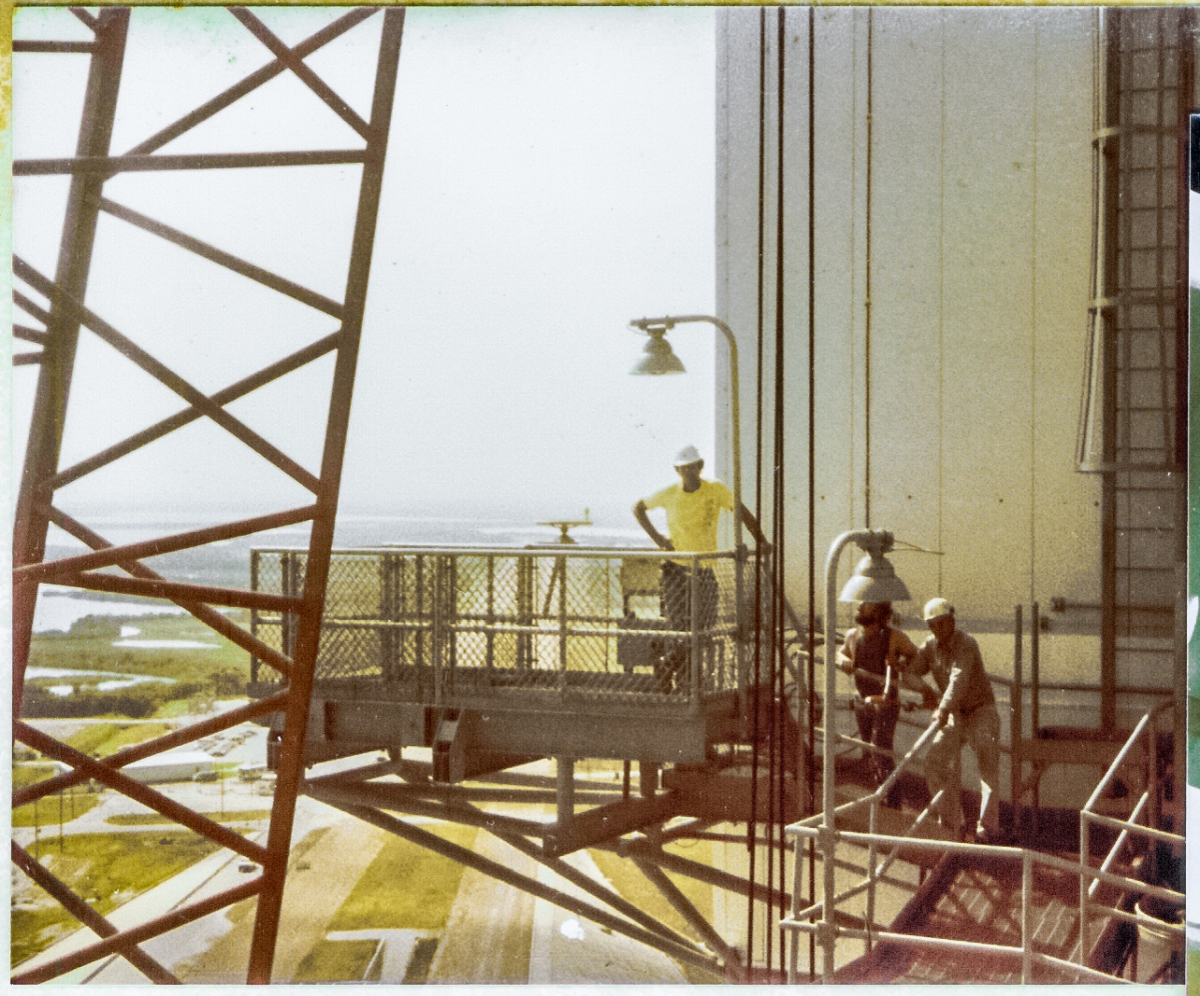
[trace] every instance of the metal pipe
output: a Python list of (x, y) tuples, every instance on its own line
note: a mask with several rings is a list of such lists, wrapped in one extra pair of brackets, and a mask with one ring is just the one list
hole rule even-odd
[(1023, 683), (1023, 606), (1018, 604), (1015, 608), (1014, 639), (1014, 673), (1010, 691), (1010, 795), (1012, 806), (1013, 832), (1020, 833), (1024, 822), (1021, 815), (1022, 804), (1019, 795), (1019, 788), (1024, 778), (1024, 730), (1023, 707), (1024, 690)]
[(1021, 982), (1027, 985), (1033, 983), (1032, 972), (1033, 938), (1034, 930), (1032, 922), (1033, 908), (1033, 864), (1030, 851), (1024, 850), (1022, 856), (1021, 940), (1022, 966)]
[[(1129, 840), (1131, 832), (1128, 828), (1121, 831), (1116, 840), (1099, 867), (1101, 871), (1108, 871), (1125, 843)], [(1135, 806), (1130, 817), (1130, 822), (1136, 822), (1148, 800), (1148, 793), (1144, 792)], [(1087, 888), (1087, 899), (1092, 898), (1097, 890), (1100, 883), (1099, 880), (1093, 880), (1091, 886)], [(1081, 861), (1081, 864), (1086, 864), (1086, 861)]]
[[(834, 751), (837, 741), (833, 711), (836, 694), (836, 651), (837, 567), (842, 551), (852, 542), (873, 536), (871, 530), (852, 530), (840, 534), (833, 542), (829, 550), (826, 563), (825, 634), (825, 707), (827, 718), (824, 729), (822, 802), (823, 828), (821, 843), (823, 857), (824, 897), (832, 896), (835, 892), (834, 850), (835, 846), (835, 780)], [(827, 905), (824, 915), (823, 931), (821, 937), (823, 948), (823, 978), (826, 983), (831, 982), (834, 966), (836, 930), (832, 907)]]
[(1147, 713), (1141, 718), (1085, 804), (1081, 811), (1090, 813), (1111, 781), (1138, 739), (1151, 720), (1151, 714)]

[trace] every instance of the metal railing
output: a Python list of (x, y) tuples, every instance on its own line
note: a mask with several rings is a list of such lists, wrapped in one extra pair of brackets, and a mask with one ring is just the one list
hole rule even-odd
[[(779, 924), (790, 931), (814, 934), (831, 951), (837, 936), (864, 940), (864, 954), (869, 954), (875, 943), (888, 942), (898, 945), (1021, 958), (1021, 983), (1032, 983), (1034, 966), (1052, 966), (1092, 979), (1110, 982), (1121, 978), (1089, 967), (1087, 922), (1090, 914), (1102, 907), (1106, 916), (1148, 927), (1184, 939), (1184, 924), (1172, 924), (1096, 900), (1096, 894), (1102, 882), (1126, 893), (1152, 896), (1182, 906), (1185, 897), (1180, 892), (1110, 871), (1119, 853), (1134, 834), (1183, 847), (1184, 837), (1136, 821), (1145, 816), (1156, 823), (1158, 782), (1154, 719), (1172, 705), (1165, 703), (1143, 717), (1080, 813), (1081, 840), (1079, 862), (1025, 848), (912, 837), (937, 807), (942, 793), (937, 793), (901, 836), (876, 833), (879, 806), (900, 774), (931, 742), (939, 726), (931, 722), (886, 780), (874, 792), (836, 807), (834, 817), (843, 817), (869, 806), (868, 832), (832, 830), (823, 825), (823, 812), (786, 827), (796, 842), (792, 913)], [(898, 933), (874, 928), (875, 886), (905, 850), (963, 854), (1021, 862), (1021, 944), (1014, 946)], [(1077, 961), (1073, 962), (1033, 950), (1033, 872), (1038, 865), (1079, 876), (1079, 937)], [(837, 863), (837, 846), (841, 843), (868, 848), (867, 876), (832, 898), (833, 909), (866, 892), (868, 896), (863, 929), (843, 926), (827, 915), (824, 898), (800, 909), (803, 864), (801, 850), (805, 843), (821, 850), (823, 859)], [(1149, 741), (1145, 752), (1146, 787), (1127, 821), (1094, 812), (1096, 803), (1142, 739)], [(1117, 840), (1097, 869), (1089, 864), (1090, 827), (1094, 823), (1121, 830)], [(798, 944), (791, 944), (788, 981), (797, 982)], [(825, 982), (833, 981), (834, 961), (827, 956), (822, 970)], [(883, 860), (876, 863), (879, 848), (892, 848)]]
[[(1143, 716), (1080, 812), (1080, 866), (1088, 866), (1092, 825), (1105, 826), (1120, 832), (1100, 865), (1098, 871), (1107, 873), (1125, 846), (1140, 836), (1152, 844), (1163, 842), (1183, 848), (1184, 836), (1160, 829), (1160, 790), (1156, 719), (1174, 706), (1169, 700)], [(1096, 812), (1095, 808), (1140, 743), (1143, 747), (1143, 791), (1135, 803), (1127, 821)], [(1079, 887), (1081, 959), (1086, 948), (1088, 915), (1093, 905), (1101, 906), (1109, 917), (1134, 923), (1140, 927), (1151, 926), (1154, 930), (1177, 937), (1181, 946), (1184, 942), (1185, 928), (1182, 919), (1176, 924), (1149, 917), (1137, 910), (1133, 913), (1096, 903), (1095, 896), (1101, 880), (1095, 877), (1089, 885), (1086, 876), (1081, 875)], [(1143, 886), (1142, 893), (1182, 905), (1183, 894), (1159, 887)]]
[[(747, 636), (753, 632), (754, 556), (739, 565), (734, 553), (682, 554), (569, 546), (516, 549), (494, 548), (400, 547), (334, 551), (331, 560), (315, 680), (352, 678), (376, 680), (409, 692), (419, 701), (448, 706), (470, 695), (588, 696), (697, 705), (707, 696), (744, 688), (747, 682)], [(252, 550), (251, 575), (254, 590), (294, 596), (304, 590), (305, 551), (284, 549)], [(268, 646), (286, 653), (295, 638), (293, 616), (259, 609), (252, 613), (251, 632)], [(258, 661), (251, 660), (252, 681), (258, 681)]]

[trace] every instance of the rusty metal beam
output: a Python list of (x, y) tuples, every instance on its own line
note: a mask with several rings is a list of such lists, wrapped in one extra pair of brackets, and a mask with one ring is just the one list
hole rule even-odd
[[(235, 624), (224, 614), (201, 603), (178, 599), (175, 603), (221, 635), (287, 677), (291, 670), (291, 660), (286, 656)], [(112, 544), (58, 509), (51, 508), (50, 520), (66, 532), (96, 550), (110, 548)], [(162, 579), (159, 574), (139, 563), (133, 562), (116, 565), (134, 576), (154, 580)]]
[[(112, 769), (118, 769), (135, 761), (144, 759), (282, 709), (287, 700), (287, 693), (283, 692), (184, 727), (171, 733), (122, 750), (105, 758), (103, 764)], [(89, 777), (84, 771), (71, 771), (12, 792), (12, 807), (16, 808), (86, 781)]]
[(47, 339), (47, 335), (46, 331), (31, 328), (23, 325), (15, 324), (12, 328), (13, 338), (41, 345), (44, 345)]
[(244, 838), (234, 831), (189, 809), (159, 792), (60, 742), (23, 721), (15, 720), (13, 726), (16, 740), (39, 751), (51, 759), (60, 761), (132, 799), (205, 837), (261, 864), (267, 856), (266, 849)]
[[(11, 845), (11, 855), (13, 863), (41, 888), (54, 898), (77, 920), (100, 937), (105, 938), (117, 935), (120, 931), (113, 924), (96, 912), (14, 841)], [(180, 980), (134, 944), (128, 943), (116, 951), (152, 981), (161, 984), (179, 984)]]
[(52, 175), (95, 176), (105, 179), (124, 172), (169, 171), (207, 169), (227, 169), (358, 164), (364, 163), (366, 152), (355, 149), (315, 150), (291, 152), (243, 153), (216, 153), (181, 155), (113, 156), (91, 156), (68, 159), (31, 159), (13, 161), (13, 176), (45, 176)]
[[(127, 155), (146, 155), (170, 142), (285, 71), (287, 67), (282, 60), (276, 59), (245, 78), (128, 151)], [(298, 57), (305, 57), (351, 29), (377, 12), (379, 7), (362, 7), (354, 10), (314, 34), (291, 50)]]
[(260, 890), (261, 878), (255, 878), (248, 882), (224, 891), (207, 899), (173, 910), (167, 914), (126, 931), (121, 932), (56, 960), (12, 977), (11, 984), (40, 984), (95, 961), (132, 944), (139, 944), (255, 895)]
[(243, 276), (340, 320), (342, 316), (342, 306), (337, 302), (263, 268), (241, 259), (139, 212), (106, 198), (102, 198), (100, 204), (102, 211)]
[(318, 506), (312, 505), (176, 534), (157, 539), (119, 546), (39, 564), (33, 564), (14, 570), (14, 583), (31, 581), (52, 582), (57, 578), (88, 570), (120, 565), (140, 559), (192, 548), (216, 541), (241, 537), (263, 531), (301, 523), (312, 519)]
[(83, 572), (65, 576), (59, 583), (88, 590), (131, 595), (139, 597), (198, 601), (206, 604), (280, 612), (298, 612), (302, 603), (297, 598), (243, 590), (178, 582), (124, 577), (94, 572)]
[(364, 138), (370, 139), (370, 126), (309, 67), (256, 17), (246, 7), (230, 7), (229, 11), (241, 23), (342, 119)]
[[(82, 477), (202, 417), (204, 413), (193, 405), (129, 437), (125, 440), (61, 471), (44, 482), (42, 492), (45, 497), (54, 490)], [(340, 331), (323, 338), (210, 396), (214, 403), (224, 406), (336, 349), (341, 337)]]
[[(47, 338), (44, 360), (40, 366), (24, 466), (14, 517), (13, 565), (18, 567), (42, 560), (49, 521), (36, 498), (41, 482), (56, 473), (80, 324), (76, 315), (54, 304), (46, 317), (29, 312), (47, 323)], [(128, 8), (103, 9), (96, 20), (96, 49), (92, 57), (85, 91), (82, 121), (75, 154), (82, 157), (108, 156), (123, 63), (130, 12)], [(98, 202), (104, 176), (74, 176), (70, 184), (54, 282), (72, 297), (82, 300), (86, 293), (98, 214)], [(19, 716), (38, 589), (33, 585), (13, 593), (13, 714)]]
[(311, 531), (303, 594), (304, 608), (298, 621), (289, 702), (284, 721), (263, 880), (252, 937), (248, 983), (263, 984), (270, 982), (295, 809), (295, 801), (303, 773), (305, 740), (322, 619), (351, 404), (396, 83), (405, 9), (395, 7), (385, 10), (370, 118), (371, 136), (362, 155), (364, 164), (344, 300), (343, 339), (337, 351), (317, 497), (318, 508)]
[(13, 270), (15, 274), (51, 299), (55, 305), (71, 313), (77, 321), (161, 383), (182, 397), (263, 458), (314, 493), (319, 489), (319, 481), (308, 471), (230, 413), (97, 315), (40, 274), (25, 261), (14, 255)]
[(96, 49), (95, 43), (45, 40), (13, 40), (11, 50), (15, 53), (48, 53), (65, 54), (69, 53), (84, 54), (93, 54)]

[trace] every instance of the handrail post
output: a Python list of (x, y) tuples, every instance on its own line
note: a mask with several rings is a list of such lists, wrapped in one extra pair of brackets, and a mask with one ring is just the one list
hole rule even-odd
[(1023, 829), (1022, 808), (1020, 791), (1024, 774), (1023, 679), (1023, 606), (1017, 605), (1015, 609), (1014, 644), (1014, 661), (1013, 680), (1010, 691), (1010, 792), (1014, 833), (1019, 833)]
[(1087, 934), (1089, 897), (1088, 878), (1084, 871), (1087, 867), (1090, 854), (1090, 822), (1086, 808), (1080, 812), (1080, 868), (1079, 891), (1079, 948), (1078, 963), (1082, 965), (1086, 964), (1087, 952)]
[(876, 864), (877, 848), (873, 837), (877, 832), (877, 821), (880, 799), (880, 794), (878, 789), (872, 798), (869, 814), (869, 832), (873, 836), (868, 848), (867, 875), (869, 883), (868, 887), (867, 906), (865, 920), (866, 937), (864, 954), (870, 955), (873, 945), (873, 926), (875, 909), (876, 889)]
[(1033, 951), (1032, 903), (1033, 867), (1032, 852), (1026, 849), (1022, 849), (1022, 920), (1021, 924), (1022, 940), (1022, 984), (1032, 984)]
[(700, 604), (699, 577), (702, 562), (699, 556), (694, 556), (690, 572), (689, 587), (691, 631), (690, 636), (690, 665), (688, 678), (691, 697), (691, 710), (698, 713), (700, 706), (700, 670), (702, 666), (700, 630), (702, 616)]

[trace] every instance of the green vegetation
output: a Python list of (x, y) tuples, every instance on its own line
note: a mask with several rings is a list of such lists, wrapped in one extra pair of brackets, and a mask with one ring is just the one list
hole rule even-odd
[[(107, 818), (106, 822), (117, 826), (157, 825), (173, 824), (173, 821), (155, 812), (116, 814)], [(222, 823), (258, 821), (268, 819), (270, 810), (260, 809), (258, 810), (230, 810), (222, 814), (218, 811), (201, 814)]]
[[(82, 674), (77, 678), (36, 679), (27, 683), (23, 710), (25, 717), (55, 717), (113, 715), (139, 718), (198, 710), (214, 699), (242, 696), (249, 676), (249, 658), (246, 653), (190, 616), (165, 615), (128, 617), (90, 616), (77, 621), (68, 633), (51, 632), (34, 635), (29, 662), (31, 666), (145, 675), (172, 679), (173, 684), (153, 682), (102, 692), (96, 687), (106, 677)], [(195, 648), (141, 648), (113, 646), (124, 624), (138, 627), (140, 640), (189, 640), (216, 646)], [(66, 683), (76, 686), (72, 695), (58, 696), (48, 691), (51, 685)], [(235, 624), (248, 625), (248, 613), (240, 611), (231, 616)]]
[[(62, 801), (60, 810), (59, 793), (38, 800), (36, 804), (29, 804), (19, 807), (12, 812), (12, 826), (17, 827), (39, 826), (46, 828), (58, 824), (61, 815), (63, 822), (68, 823), (92, 809), (99, 801), (98, 795), (82, 788), (76, 787), (61, 793)], [(12, 766), (12, 788), (16, 790), (55, 776), (56, 770), (52, 765), (21, 764)]]
[[(293, 979), (295, 983), (352, 982), (362, 981), (381, 942), (374, 940), (352, 940), (336, 941), (322, 940), (312, 948), (297, 967)], [(381, 959), (374, 967), (373, 974), (382, 968)]]
[(12, 811), (12, 827), (39, 826), (49, 834), (52, 828), (57, 826), (61, 817), (64, 825), (82, 816), (97, 805), (100, 797), (95, 793), (73, 789), (66, 792), (45, 797), (35, 802), (18, 807)]
[(90, 756), (106, 757), (124, 748), (166, 735), (174, 730), (174, 726), (162, 723), (123, 724), (115, 723), (90, 724), (66, 739), (67, 744), (77, 750)]
[[(330, 923), (329, 931), (381, 928), (440, 930), (445, 927), (464, 869), (462, 865), (408, 841), (394, 837), (386, 842)], [(428, 828), (436, 835), (468, 849), (473, 846), (477, 832), (476, 828), (457, 825), (441, 825)]]
[[(165, 837), (160, 833), (80, 834), (64, 837), (61, 852), (57, 840), (42, 842), (39, 860), (102, 915), (136, 895), (183, 870), (218, 849), (217, 845), (189, 831), (179, 830)], [(14, 903), (11, 921), (11, 959), (14, 966), (44, 949), (76, 926), (76, 921), (52, 899), (36, 889), (36, 901)]]

